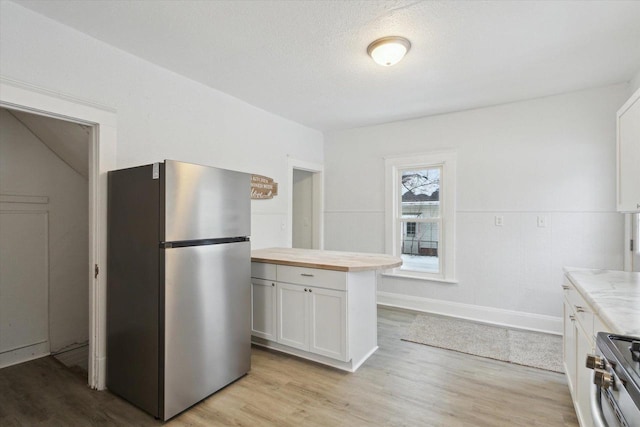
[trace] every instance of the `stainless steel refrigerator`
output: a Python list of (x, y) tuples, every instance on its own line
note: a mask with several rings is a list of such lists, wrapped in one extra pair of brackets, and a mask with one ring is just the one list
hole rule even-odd
[(175, 161), (164, 162), (108, 172), (107, 373), (107, 389), (160, 419), (167, 420), (244, 375), (250, 368), (250, 179), (249, 174)]

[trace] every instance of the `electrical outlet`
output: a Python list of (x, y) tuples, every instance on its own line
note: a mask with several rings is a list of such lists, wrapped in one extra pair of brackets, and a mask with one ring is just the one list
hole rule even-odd
[(547, 227), (547, 217), (543, 215), (539, 215), (538, 217), (537, 215), (537, 226), (541, 228)]
[(499, 215), (495, 216), (495, 226), (503, 226), (503, 216)]

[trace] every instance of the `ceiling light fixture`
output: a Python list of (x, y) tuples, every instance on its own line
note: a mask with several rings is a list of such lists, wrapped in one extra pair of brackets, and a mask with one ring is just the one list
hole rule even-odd
[(392, 66), (399, 62), (406, 54), (410, 50), (411, 44), (408, 39), (398, 36), (390, 36), (378, 39), (372, 42), (367, 48), (367, 52), (377, 64), (384, 66)]

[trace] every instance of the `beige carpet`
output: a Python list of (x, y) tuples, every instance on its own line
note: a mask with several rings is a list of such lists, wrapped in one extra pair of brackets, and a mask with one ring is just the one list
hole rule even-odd
[(423, 344), (527, 366), (563, 373), (562, 354), (562, 337), (549, 334), (511, 329), (442, 316), (418, 314), (402, 340)]

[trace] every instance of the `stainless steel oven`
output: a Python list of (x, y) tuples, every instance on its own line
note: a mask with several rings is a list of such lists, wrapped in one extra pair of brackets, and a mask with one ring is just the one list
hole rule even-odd
[(597, 334), (596, 345), (596, 354), (587, 356), (586, 365), (593, 370), (593, 383), (591, 387), (591, 410), (595, 427), (640, 427), (640, 338), (612, 334), (601, 332)]

